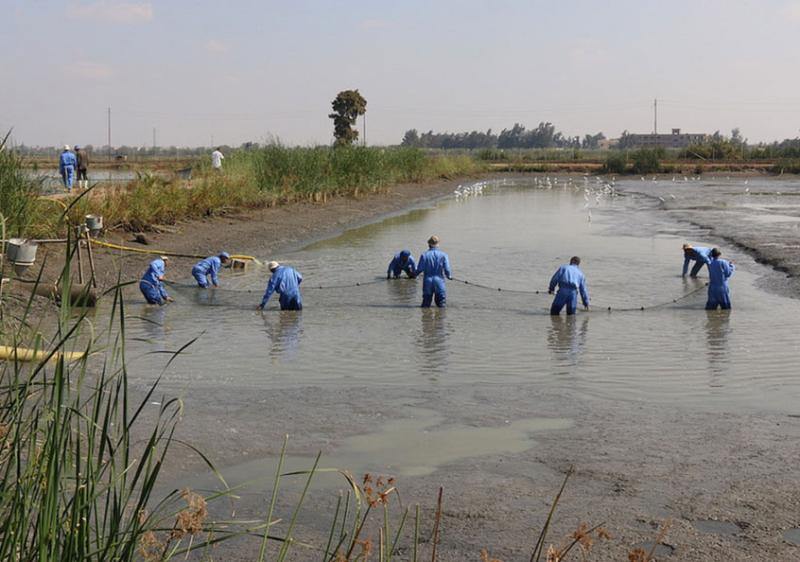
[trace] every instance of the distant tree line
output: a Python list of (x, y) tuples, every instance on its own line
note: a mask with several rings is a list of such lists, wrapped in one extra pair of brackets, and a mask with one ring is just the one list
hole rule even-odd
[(415, 129), (407, 130), (400, 145), (423, 148), (446, 149), (456, 148), (463, 149), (482, 149), (489, 148), (506, 149), (555, 148), (581, 148), (588, 149), (597, 148), (602, 140), (607, 139), (601, 131), (593, 135), (587, 134), (582, 138), (578, 136), (566, 136), (557, 130), (551, 122), (542, 122), (535, 128), (529, 130), (524, 126), (516, 122), (511, 129), (504, 129), (497, 135), (490, 129), (485, 132), (476, 131), (457, 133), (436, 133), (429, 131), (421, 134)]

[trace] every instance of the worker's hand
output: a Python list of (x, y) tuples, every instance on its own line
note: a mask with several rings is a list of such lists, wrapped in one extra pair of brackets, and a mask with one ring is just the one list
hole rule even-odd
[(548, 292), (548, 294), (552, 295), (555, 292), (551, 289), (549, 289)]
[(258, 305), (257, 305), (256, 309), (260, 311), (261, 310), (263, 310), (264, 306), (260, 304)]
[(174, 302), (174, 299), (171, 297), (166, 297), (166, 302)]
[(447, 279), (449, 280), (453, 280), (453, 277), (452, 276), (448, 276)]
[(214, 289), (215, 288), (217, 288), (220, 286), (217, 284), (213, 284)]
[(584, 305), (584, 310), (587, 311), (588, 311), (590, 307), (589, 307), (588, 303), (587, 305)]
[(391, 277), (389, 274), (387, 274), (386, 278), (388, 281)]

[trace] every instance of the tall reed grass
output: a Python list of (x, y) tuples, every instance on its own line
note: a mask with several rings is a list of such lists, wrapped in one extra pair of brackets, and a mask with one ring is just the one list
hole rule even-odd
[[(72, 207), (71, 218), (76, 221), (86, 214), (103, 215), (106, 225), (134, 230), (144, 230), (151, 226), (213, 215), (236, 209), (257, 208), (299, 201), (322, 201), (339, 196), (353, 196), (378, 191), (394, 183), (416, 183), (477, 173), (484, 170), (484, 165), (466, 155), (428, 155), (419, 149), (409, 148), (386, 149), (359, 147), (329, 148), (287, 148), (276, 144), (253, 150), (235, 152), (226, 157), (223, 172), (212, 170), (205, 159), (197, 161), (191, 181), (170, 176), (141, 173), (136, 180), (121, 186), (102, 186), (81, 199)], [(20, 196), (13, 199), (25, 200), (27, 205), (33, 205), (33, 212), (27, 225), (29, 234), (44, 237), (58, 233), (60, 208), (51, 200), (31, 201), (31, 197)]]
[(476, 173), (485, 169), (483, 165), (466, 155), (428, 155), (419, 149), (411, 148), (342, 147), (333, 149), (326, 147), (304, 148), (287, 148), (277, 144), (242, 154), (250, 160), (256, 183), (261, 191), (273, 194), (282, 200), (301, 199), (316, 199), (322, 197), (358, 194), (365, 191), (377, 191), (391, 183), (406, 183), (430, 181), (436, 179)]
[(34, 218), (37, 197), (41, 186), (29, 177), (23, 169), (21, 157), (8, 146), (10, 131), (0, 141), (0, 212), (6, 219), (6, 233), (11, 236), (24, 236)]

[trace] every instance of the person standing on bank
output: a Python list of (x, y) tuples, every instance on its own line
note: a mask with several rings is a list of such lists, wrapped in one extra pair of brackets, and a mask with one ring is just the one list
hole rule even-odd
[(444, 278), (452, 280), (449, 256), (438, 248), (440, 240), (436, 235), (429, 237), (428, 243), (429, 249), (420, 256), (416, 273), (424, 275), (423, 286), (423, 298), (421, 306), (428, 309), (435, 298), (436, 307), (446, 307), (446, 290)]
[(708, 297), (706, 306), (706, 310), (716, 310), (718, 307), (724, 310), (731, 309), (731, 305), (729, 293), (728, 279), (732, 276), (735, 270), (735, 266), (733, 262), (721, 258), (721, 251), (717, 248), (713, 248), (710, 254), (711, 260), (708, 266), (709, 274)]
[(555, 273), (551, 279), (549, 286), (548, 293), (553, 294), (557, 285), (558, 291), (551, 306), (550, 314), (555, 316), (560, 314), (562, 308), (566, 305), (567, 311), (567, 315), (573, 315), (576, 313), (578, 292), (580, 294), (584, 308), (588, 310), (589, 306), (589, 297), (586, 285), (585, 277), (579, 266), (581, 261), (578, 256), (573, 256), (568, 265), (562, 265)]
[(73, 186), (77, 164), (77, 160), (75, 154), (70, 151), (70, 145), (64, 145), (64, 148), (59, 158), (59, 172), (62, 178), (63, 183), (67, 190), (71, 192)]
[(221, 171), (222, 167), (222, 160), (225, 158), (221, 151), (221, 147), (217, 147), (211, 154), (211, 162), (212, 168), (216, 171)]
[(279, 301), (281, 310), (302, 310), (302, 302), (299, 287), (303, 279), (302, 275), (293, 268), (288, 266), (282, 266), (276, 261), (272, 261), (267, 265), (272, 274), (261, 302), (257, 307), (258, 310), (263, 310), (272, 294), (276, 291), (280, 296)]
[(89, 156), (85, 149), (83, 151), (79, 145), (74, 146), (77, 163), (77, 176), (78, 188), (82, 188), (84, 189), (88, 188), (88, 180), (87, 173), (89, 161)]

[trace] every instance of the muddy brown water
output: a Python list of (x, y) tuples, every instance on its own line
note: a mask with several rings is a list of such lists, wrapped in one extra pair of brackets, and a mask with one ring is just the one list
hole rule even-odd
[[(680, 233), (647, 202), (633, 196), (604, 196), (592, 179), (587, 199), (584, 182), (575, 179), (571, 185), (547, 189), (521, 181), (488, 183), (481, 196), (447, 200), (431, 207), (358, 229), (280, 257), (303, 273), (303, 313), (279, 312), (274, 297), (264, 314), (252, 310), (260, 299), (268, 272), (257, 267), (243, 274), (223, 273), (223, 291), (191, 288), (185, 271), (178, 280), (186, 285), (172, 287), (177, 304), (159, 309), (137, 304), (131, 306), (147, 321), (131, 322), (128, 335), (145, 340), (128, 345), (132, 356), (156, 349), (176, 349), (193, 337), (201, 337), (170, 369), (165, 385), (173, 389), (226, 386), (243, 389), (345, 384), (388, 385), (401, 395), (404, 388), (480, 385), (538, 385), (569, 388), (585, 400), (594, 397), (664, 403), (708, 409), (796, 412), (800, 386), (795, 364), (799, 346), (794, 329), (800, 312), (799, 301), (761, 289), (758, 280), (773, 273), (723, 241), (692, 232)], [(407, 247), (417, 257), (431, 233), (439, 235), (452, 263), (454, 277), (472, 283), (449, 282), (447, 309), (420, 310), (421, 280), (384, 281), (386, 265), (394, 252)], [(696, 280), (680, 278), (683, 241), (721, 246), (738, 267), (732, 282), (732, 312), (704, 312), (706, 271)], [(593, 308), (572, 318), (550, 318), (547, 283), (554, 270), (574, 254), (582, 256)], [(153, 372), (164, 357), (139, 358), (140, 372)], [(498, 292), (478, 285), (507, 289)]]
[[(667, 507), (687, 493), (708, 493), (719, 480), (727, 498), (729, 482), (761, 475), (751, 462), (768, 443), (750, 444), (745, 428), (755, 418), (780, 418), (782, 437), (789, 440), (800, 393), (796, 369), (799, 302), (781, 284), (786, 275), (756, 261), (726, 238), (713, 236), (703, 213), (714, 213), (715, 227), (733, 222), (733, 233), (752, 234), (751, 223), (768, 225), (761, 242), (792, 244), (794, 209), (773, 193), (798, 190), (798, 183), (780, 180), (758, 187), (765, 195), (744, 194), (745, 180), (664, 181), (617, 180), (615, 197), (594, 178), (552, 181), (530, 178), (486, 183), (480, 196), (451, 198), (278, 256), (258, 256), (291, 264), (303, 273), (303, 312), (280, 312), (274, 299), (263, 314), (255, 311), (268, 276), (263, 268), (223, 272), (221, 291), (192, 288), (189, 272), (172, 271), (174, 304), (160, 308), (145, 305), (135, 289), (128, 294), (128, 380), (142, 390), (161, 372), (169, 356), (151, 352), (175, 350), (198, 338), (167, 370), (158, 392), (187, 399), (184, 426), (192, 442), (211, 455), (231, 485), (249, 482), (238, 513), (259, 513), (273, 477), (282, 433), (292, 433), (285, 470), (309, 469), (317, 450), (324, 450), (322, 465), (404, 477), (403, 489), (418, 493), (442, 483), (464, 491), (463, 506), (453, 499), (455, 513), (484, 513), (502, 545), (515, 544), (537, 509), (534, 499), (511, 517), (486, 496), (509, 484), (524, 498), (550, 497), (568, 463), (595, 470), (592, 485), (600, 505), (625, 496), (624, 525), (638, 517), (637, 505), (654, 519), (682, 515)], [(448, 308), (420, 310), (421, 280), (384, 280), (390, 257), (405, 246), (417, 256), (433, 233), (440, 236), (458, 282), (448, 282)], [(680, 278), (683, 241), (718, 246), (738, 265), (731, 284), (733, 311), (704, 312), (706, 271), (698, 281)], [(574, 317), (550, 318), (547, 284), (554, 270), (576, 253), (581, 256), (593, 305)], [(654, 483), (674, 461), (683, 469), (684, 450), (694, 451), (693, 461), (718, 471), (712, 477), (695, 468), (667, 489)], [(487, 538), (466, 525), (462, 535), (450, 528), (453, 552), (473, 552)], [(713, 442), (720, 464), (702, 461), (706, 448), (695, 445), (709, 416), (716, 420)], [(176, 478), (175, 486), (214, 487), (214, 478), (199, 467)], [(628, 456), (629, 450), (658, 463), (652, 481), (644, 479)], [(603, 437), (581, 452), (556, 444), (573, 439), (585, 445), (589, 428)], [(343, 485), (341, 479), (327, 474), (316, 481), (323, 494)], [(693, 513), (692, 520), (719, 518), (712, 505)], [(631, 527), (627, 546), (654, 538)], [(763, 535), (774, 541), (780, 534), (774, 521)], [(667, 442), (660, 435), (663, 422), (672, 429)], [(727, 457), (726, 444), (746, 454)], [(715, 200), (726, 200), (724, 218)], [(311, 514), (304, 522), (313, 528), (318, 522)], [(534, 490), (539, 481), (548, 483), (542, 493)]]

